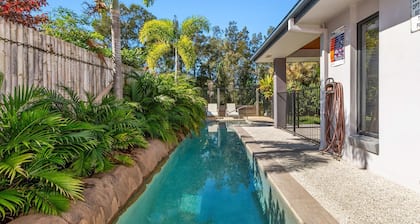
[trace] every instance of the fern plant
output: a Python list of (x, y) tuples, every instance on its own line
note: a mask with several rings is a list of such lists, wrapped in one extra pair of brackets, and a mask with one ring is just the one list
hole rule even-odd
[(192, 131), (198, 132), (205, 118), (204, 106), (206, 101), (200, 96), (198, 91), (191, 84), (189, 79), (184, 76), (179, 77), (175, 84), (174, 76), (170, 74), (155, 76), (147, 73), (143, 75), (135, 73), (130, 75), (130, 81), (125, 90), (125, 95), (126, 99), (136, 103), (136, 117), (144, 123), (144, 129), (147, 136), (161, 139), (168, 142), (177, 142), (178, 138), (178, 134), (182, 134), (186, 135)]
[(174, 98), (160, 93), (163, 86), (160, 86), (159, 81), (156, 77), (148, 74), (142, 75), (133, 72), (129, 77), (132, 81), (125, 87), (125, 95), (126, 99), (136, 105), (135, 110), (135, 116), (142, 124), (143, 129), (147, 137), (155, 138), (159, 138), (166, 142), (173, 143), (177, 142), (176, 132), (172, 128), (170, 123), (167, 111), (173, 107), (174, 103)]

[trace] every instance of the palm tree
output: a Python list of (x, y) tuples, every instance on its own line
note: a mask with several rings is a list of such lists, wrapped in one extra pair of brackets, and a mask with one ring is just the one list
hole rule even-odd
[(187, 18), (183, 21), (180, 28), (176, 17), (172, 20), (165, 19), (159, 20), (151, 20), (145, 23), (139, 34), (140, 41), (144, 44), (149, 44), (149, 50), (146, 60), (148, 65), (152, 70), (156, 65), (158, 59), (173, 49), (174, 51), (174, 61), (175, 81), (179, 67), (178, 60), (178, 55), (180, 56), (187, 69), (191, 69), (195, 62), (196, 56), (194, 46), (194, 37), (199, 33), (203, 31), (209, 32), (209, 22), (205, 17), (197, 16)]
[[(113, 72), (114, 80), (113, 85), (115, 96), (119, 99), (123, 99), (123, 80), (124, 80), (121, 68), (122, 67), (121, 50), (121, 36), (120, 19), (119, 0), (112, 0), (110, 9), (111, 17), (111, 28), (112, 50)], [(96, 10), (100, 10), (106, 8), (105, 0), (95, 0)], [(143, 3), (148, 7), (154, 3), (154, 0), (143, 0)]]

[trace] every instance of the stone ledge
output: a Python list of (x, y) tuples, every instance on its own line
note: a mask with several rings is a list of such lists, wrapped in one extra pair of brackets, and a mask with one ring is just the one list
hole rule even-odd
[(150, 140), (148, 149), (139, 149), (132, 154), (136, 163), (133, 167), (121, 166), (117, 166), (110, 172), (97, 175), (91, 178), (84, 179), (86, 187), (83, 193), (86, 201), (77, 201), (72, 203), (69, 210), (59, 216), (51, 216), (39, 214), (32, 214), (20, 217), (9, 223), (14, 224), (28, 224), (26, 223), (37, 224), (53, 223), (62, 224), (99, 224), (110, 223), (122, 208), (123, 209), (130, 198), (142, 185), (144, 180), (158, 165), (160, 161), (169, 156), (169, 154), (175, 147), (166, 144), (158, 140)]

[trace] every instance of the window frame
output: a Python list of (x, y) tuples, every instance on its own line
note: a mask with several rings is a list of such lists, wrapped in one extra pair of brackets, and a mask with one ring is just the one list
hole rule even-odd
[[(379, 129), (377, 133), (364, 130), (361, 129), (363, 120), (365, 120), (361, 118), (362, 114), (363, 107), (366, 107), (366, 105), (362, 105), (363, 101), (362, 98), (364, 97), (362, 93), (363, 89), (366, 84), (363, 84), (363, 77), (362, 79), (363, 71), (363, 66), (362, 68), (363, 61), (362, 54), (363, 56), (362, 47), (363, 47), (362, 38), (364, 33), (362, 33), (362, 27), (366, 24), (373, 20), (377, 19), (379, 23), (379, 11), (373, 14), (362, 20), (357, 23), (357, 134), (363, 135), (375, 138), (379, 138)], [(379, 87), (379, 52), (378, 54), (378, 89)], [(378, 105), (378, 116), (379, 114), (379, 99), (377, 103)], [(378, 99), (379, 97), (379, 91), (378, 93)], [(378, 38), (379, 41), (379, 35)], [(379, 27), (378, 30), (379, 32)]]

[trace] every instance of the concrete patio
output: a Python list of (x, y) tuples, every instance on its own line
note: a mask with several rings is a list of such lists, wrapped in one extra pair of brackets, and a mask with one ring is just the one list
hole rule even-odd
[(318, 152), (318, 146), (293, 135), (281, 129), (276, 129), (271, 126), (247, 126), (242, 125), (234, 128), (259, 166), (273, 185), (272, 189), (278, 190), (286, 202), (297, 215), (301, 223), (365, 223), (420, 223), (420, 194), (403, 187), (365, 170), (358, 168), (344, 161), (337, 161), (329, 155), (323, 155)]

